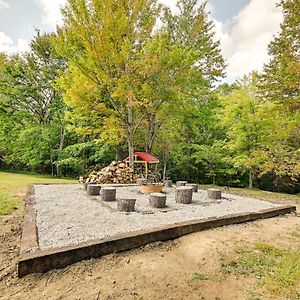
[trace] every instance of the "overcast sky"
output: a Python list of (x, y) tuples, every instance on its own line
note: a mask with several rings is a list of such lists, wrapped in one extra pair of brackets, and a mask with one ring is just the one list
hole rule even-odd
[[(226, 81), (230, 82), (237, 78), (254, 70), (261, 70), (262, 66), (268, 59), (267, 46), (273, 36), (279, 29), (279, 25), (282, 20), (282, 14), (279, 8), (275, 7), (278, 0), (208, 0), (208, 7), (211, 17), (215, 24), (216, 36), (221, 42), (221, 49), (227, 63), (227, 77)], [(57, 24), (61, 23), (61, 17), (59, 7), (67, 0), (0, 0), (0, 51), (5, 52), (10, 54), (19, 51), (27, 51), (29, 43), (34, 34), (35, 28), (41, 29), (43, 31), (54, 31)], [(177, 0), (162, 0), (160, 1), (174, 8)]]

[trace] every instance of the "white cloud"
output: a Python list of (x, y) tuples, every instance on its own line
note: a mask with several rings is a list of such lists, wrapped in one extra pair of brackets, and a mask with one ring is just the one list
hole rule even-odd
[(49, 25), (50, 25), (53, 30), (56, 28), (56, 25), (61, 25), (62, 22), (62, 18), (60, 10), (61, 6), (65, 4), (68, 0), (50, 0), (52, 1), (46, 0), (36, 0), (36, 1), (41, 7), (43, 11), (43, 23)]
[(0, 9), (7, 8), (11, 7), (10, 6), (10, 4), (6, 1), (8, 0), (0, 0)]
[(0, 32), (0, 52), (3, 52), (8, 54), (9, 55), (16, 53), (23, 53), (27, 51), (29, 51), (29, 45), (27, 41), (21, 38), (17, 40), (16, 45), (10, 37), (3, 32)]
[(274, 36), (279, 30), (282, 19), (283, 18), (281, 10), (276, 6), (277, 0), (251, 0), (247, 6), (236, 16), (231, 20), (226, 23), (222, 23), (214, 20), (216, 27), (217, 36), (221, 41), (221, 48), (228, 65), (227, 71), (228, 77), (228, 81), (232, 81), (238, 77), (240, 77), (254, 70), (261, 70), (263, 66), (269, 59), (267, 46)]

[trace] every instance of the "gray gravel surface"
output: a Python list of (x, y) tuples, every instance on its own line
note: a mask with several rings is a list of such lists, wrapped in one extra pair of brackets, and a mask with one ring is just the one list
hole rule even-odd
[(83, 242), (95, 239), (100, 239), (116, 235), (121, 233), (132, 232), (137, 230), (154, 228), (163, 225), (211, 217), (219, 217), (234, 213), (255, 212), (265, 209), (280, 206), (280, 205), (260, 200), (232, 195), (226, 194), (222, 194), (222, 200), (210, 201), (206, 198), (206, 191), (201, 190), (193, 195), (193, 202), (190, 204), (179, 204), (175, 203), (174, 198), (175, 193), (173, 188), (169, 188), (163, 191), (167, 194), (167, 208), (162, 210), (148, 207), (149, 195), (139, 194), (138, 187), (133, 186), (117, 188), (117, 197), (123, 197), (136, 198), (136, 211), (132, 213), (122, 213), (116, 211), (117, 202), (102, 202), (100, 196), (95, 197), (87, 196), (85, 191), (82, 186), (78, 184), (70, 185), (34, 185), (36, 202), (35, 206), (37, 214), (37, 225), (40, 249), (45, 249), (73, 245)]

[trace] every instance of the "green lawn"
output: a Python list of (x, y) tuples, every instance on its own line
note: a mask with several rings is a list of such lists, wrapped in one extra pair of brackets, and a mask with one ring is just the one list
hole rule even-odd
[(13, 210), (18, 208), (21, 203), (25, 193), (26, 193), (26, 189), (29, 184), (36, 183), (74, 183), (79, 182), (73, 179), (60, 179), (47, 176), (43, 175), (38, 175), (18, 174), (14, 173), (0, 172), (0, 215), (4, 215), (11, 214)]

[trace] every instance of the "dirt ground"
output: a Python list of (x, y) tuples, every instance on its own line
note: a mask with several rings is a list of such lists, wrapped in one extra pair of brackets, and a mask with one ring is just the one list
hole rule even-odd
[[(265, 295), (261, 298), (253, 297), (253, 286), (255, 279), (251, 275), (245, 276), (229, 275), (225, 277), (219, 276), (220, 266), (224, 258), (233, 254), (237, 246), (241, 245), (246, 246), (255, 242), (265, 242), (280, 247), (287, 248), (300, 247), (299, 237), (291, 235), (294, 231), (300, 229), (300, 216), (294, 214), (245, 224), (235, 225), (191, 234), (172, 241), (148, 245), (142, 248), (81, 262), (59, 270), (54, 270), (44, 274), (29, 275), (21, 279), (17, 278), (16, 270), (22, 221), (22, 207), (11, 215), (0, 217), (0, 299), (89, 299), (93, 300), (106, 299), (209, 299), (217, 300), (232, 299), (285, 299), (283, 296)], [(212, 275), (206, 280), (201, 280), (194, 275), (198, 274)]]

